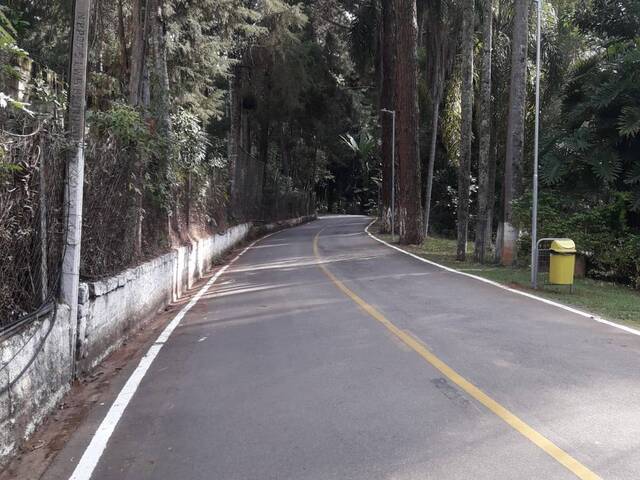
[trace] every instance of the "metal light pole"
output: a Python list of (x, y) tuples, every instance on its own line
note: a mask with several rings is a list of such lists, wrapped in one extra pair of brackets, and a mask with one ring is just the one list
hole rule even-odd
[(541, 27), (542, 5), (543, 0), (535, 0), (537, 8), (536, 56), (536, 82), (535, 105), (536, 110), (535, 115), (534, 142), (533, 184), (532, 207), (531, 249), (531, 280), (532, 288), (537, 289), (537, 265), (538, 259), (537, 236), (538, 193), (539, 134), (540, 98), (541, 37)]
[(395, 122), (396, 114), (395, 110), (381, 109), (382, 112), (392, 114), (392, 177), (391, 181), (392, 185), (391, 190), (391, 227), (392, 241), (396, 240), (395, 239), (395, 139), (396, 133)]

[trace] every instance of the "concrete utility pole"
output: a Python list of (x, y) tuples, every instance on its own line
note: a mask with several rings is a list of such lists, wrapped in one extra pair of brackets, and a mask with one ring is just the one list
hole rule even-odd
[(71, 339), (71, 353), (74, 360), (73, 366), (75, 370), (75, 361), (80, 260), (84, 166), (84, 145), (88, 40), (90, 12), (90, 0), (75, 0), (73, 32), (69, 82), (68, 113), (69, 136), (71, 143), (71, 150), (67, 163), (65, 196), (66, 204), (66, 236), (64, 250), (60, 293), (61, 301), (70, 307)]

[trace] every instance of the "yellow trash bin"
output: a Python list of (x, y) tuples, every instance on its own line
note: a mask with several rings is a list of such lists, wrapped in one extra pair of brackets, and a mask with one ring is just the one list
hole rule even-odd
[(574, 281), (575, 257), (576, 250), (574, 241), (568, 239), (557, 239), (552, 242), (550, 248), (549, 283), (557, 285), (573, 285)]

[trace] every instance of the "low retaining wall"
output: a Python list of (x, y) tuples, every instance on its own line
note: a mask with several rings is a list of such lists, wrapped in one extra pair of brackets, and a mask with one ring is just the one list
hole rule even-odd
[(82, 283), (80, 289), (78, 315), (78, 348), (77, 365), (79, 374), (88, 373), (108, 355), (120, 346), (125, 339), (148, 319), (184, 294), (199, 279), (212, 268), (214, 262), (223, 254), (245, 239), (301, 224), (316, 218), (308, 216), (261, 225), (246, 223), (228, 229), (222, 234), (217, 234), (180, 248), (141, 265), (127, 270), (113, 277), (94, 282)]
[(3, 342), (0, 347), (0, 467), (7, 463), (19, 447), (33, 432), (56, 406), (70, 387), (72, 375), (71, 335), (75, 326), (69, 320), (69, 308), (65, 305), (58, 305), (55, 310)]
[(78, 367), (81, 374), (91, 370), (109, 354), (120, 346), (130, 333), (170, 303), (176, 300), (210, 269), (217, 258), (247, 237), (251, 229), (251, 224), (242, 224), (228, 229), (222, 234), (217, 234), (187, 246), (180, 247), (169, 253), (112, 277), (98, 281), (80, 284), (78, 331)]
[(109, 278), (80, 284), (78, 318), (72, 322), (69, 317), (69, 307), (60, 304), (53, 312), (38, 320), (0, 344), (0, 469), (6, 465), (19, 447), (54, 409), (70, 387), (73, 375), (72, 336), (77, 327), (76, 364), (78, 374), (88, 373), (110, 353), (119, 347), (126, 338), (161, 309), (180, 297), (209, 270), (220, 256), (247, 238), (293, 226), (316, 218), (312, 216), (261, 225), (243, 224), (230, 228), (222, 234), (217, 234), (171, 252)]
[(253, 226), (251, 233), (252, 237), (258, 237), (263, 235), (269, 233), (292, 227), (315, 220), (317, 219), (317, 215), (311, 215), (269, 223), (262, 224), (256, 223)]

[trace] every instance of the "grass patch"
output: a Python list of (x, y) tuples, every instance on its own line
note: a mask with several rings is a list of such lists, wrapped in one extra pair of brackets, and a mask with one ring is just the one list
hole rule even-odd
[[(483, 277), (508, 286), (533, 293), (540, 296), (593, 313), (607, 319), (631, 325), (636, 327), (640, 326), (640, 292), (626, 286), (589, 279), (576, 279), (573, 293), (566, 287), (543, 285), (542, 275), (540, 279), (540, 287), (537, 291), (530, 288), (530, 269), (512, 267), (504, 267), (492, 264), (480, 264), (470, 261), (460, 262), (456, 260), (456, 240), (434, 237), (430, 237), (421, 245), (400, 246), (405, 250), (448, 267)], [(375, 234), (380, 238), (392, 244), (391, 236), (387, 234)], [(473, 258), (473, 245), (469, 242), (467, 258)]]

